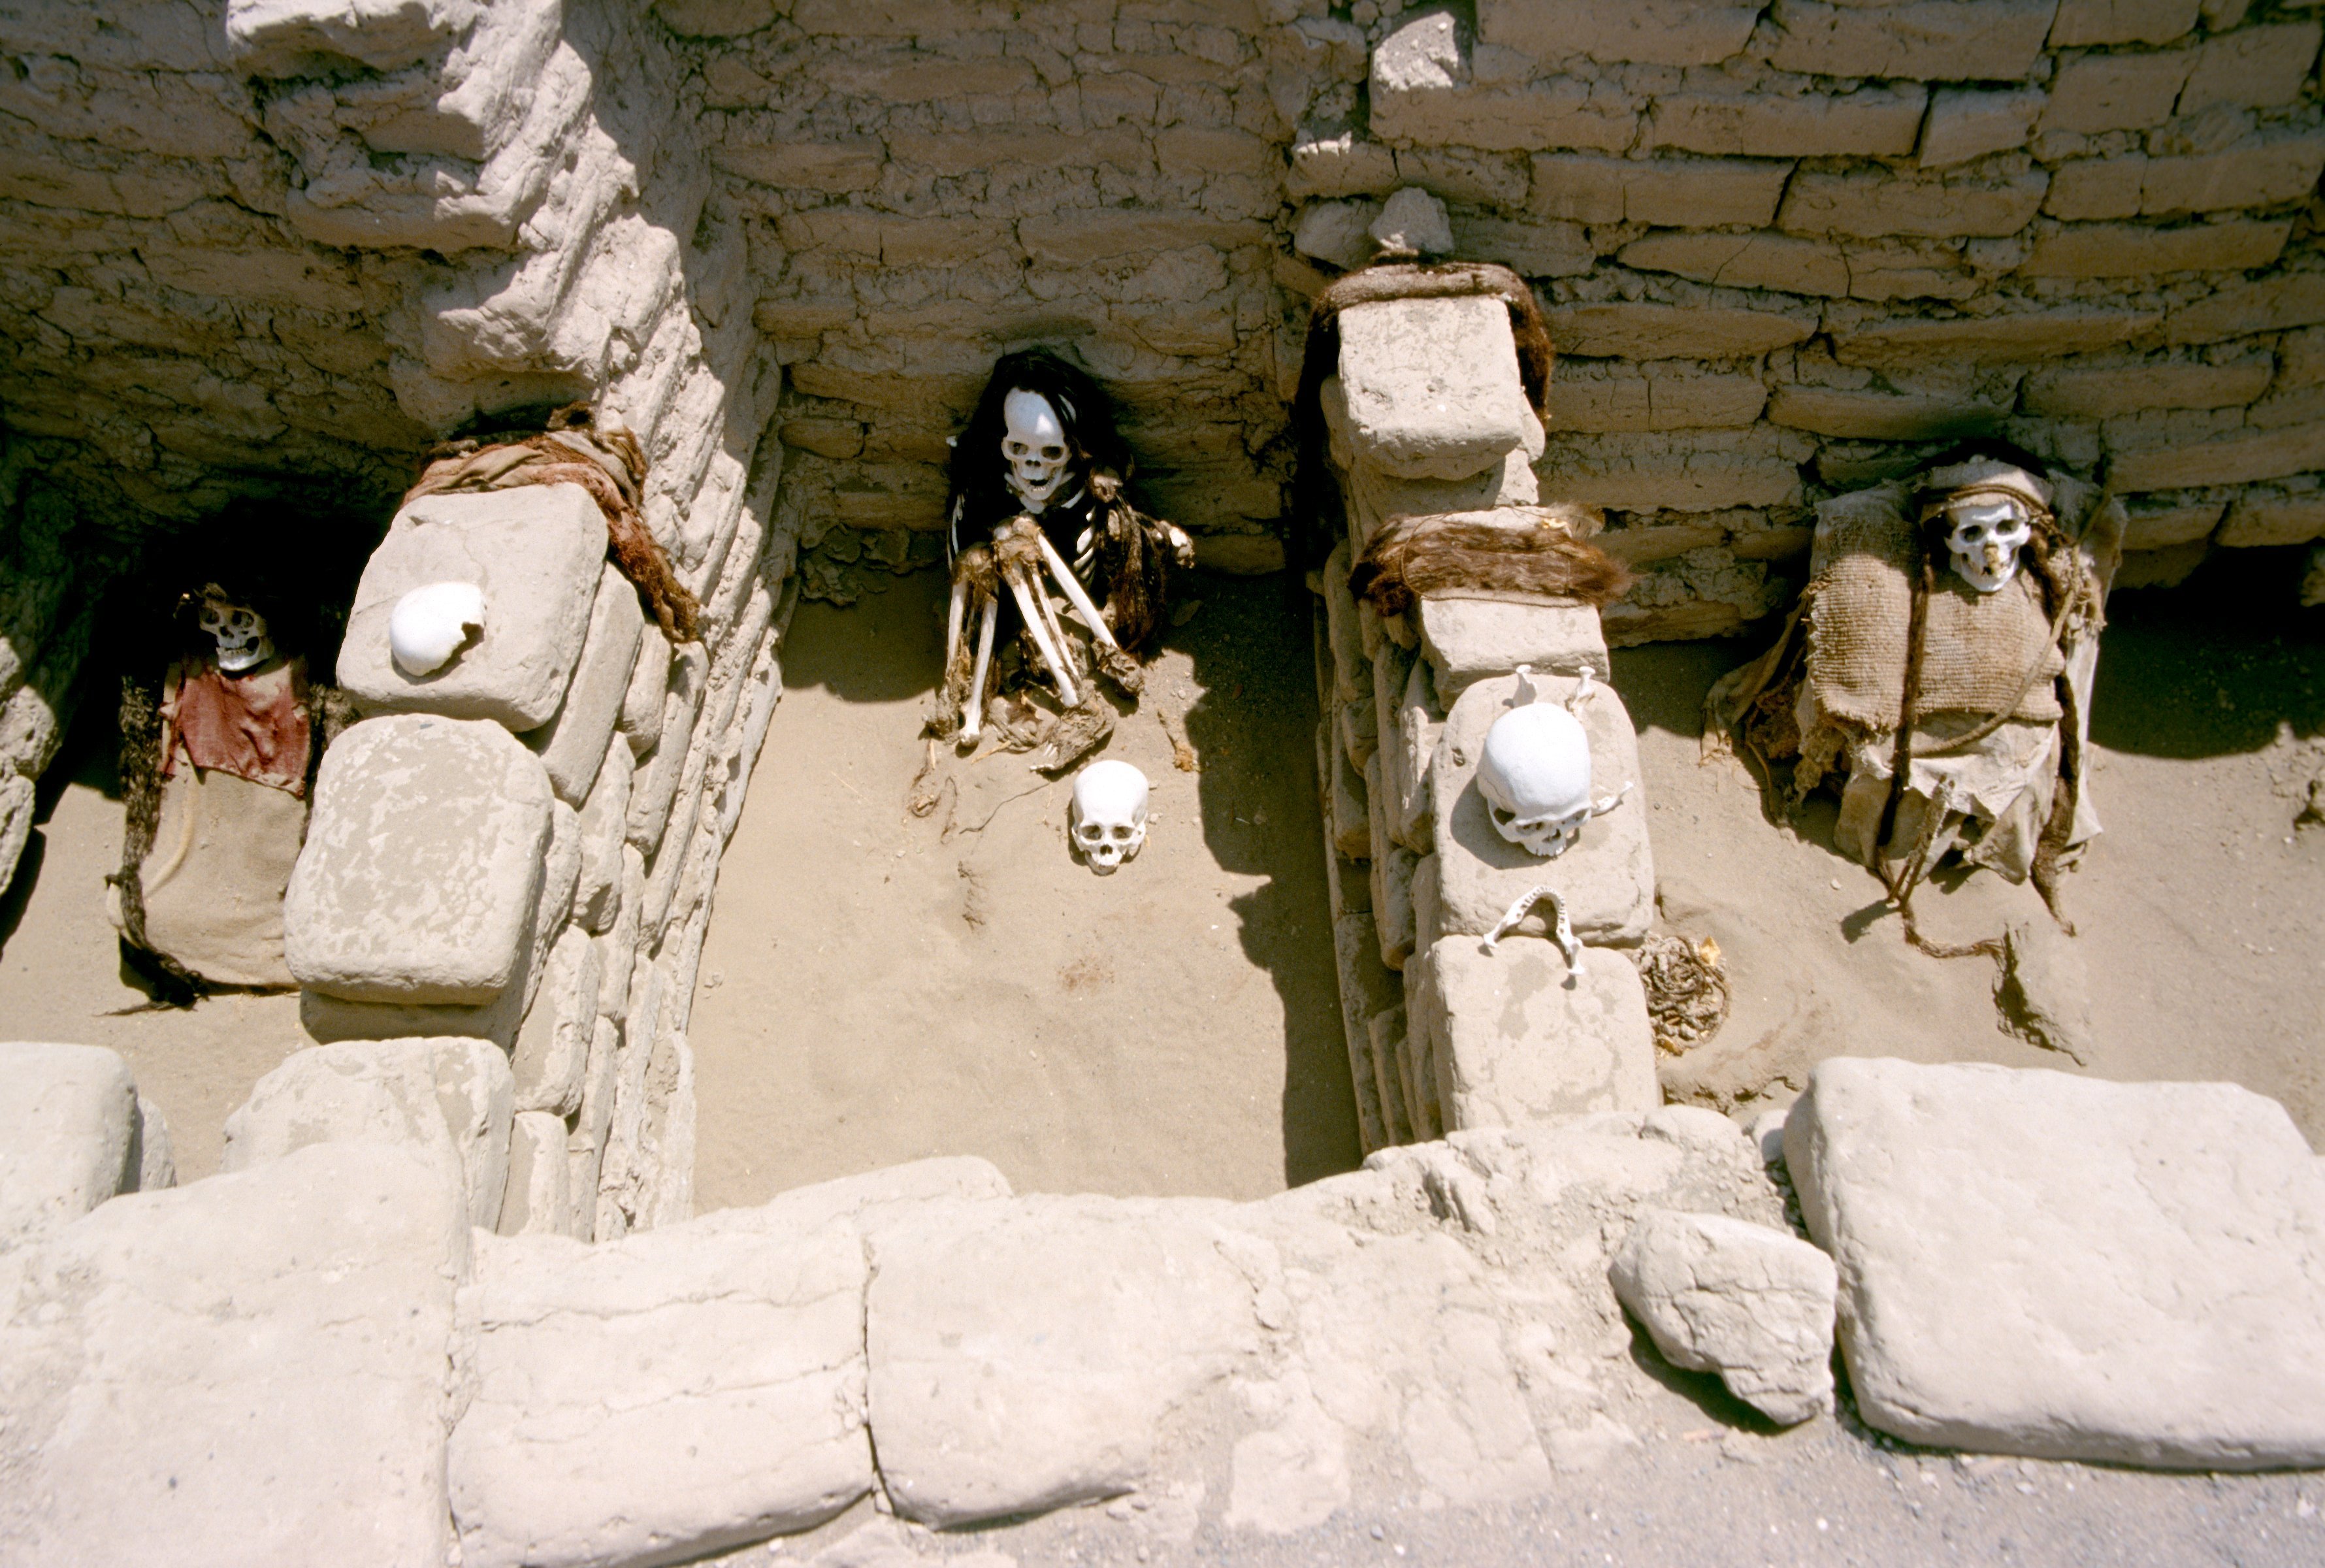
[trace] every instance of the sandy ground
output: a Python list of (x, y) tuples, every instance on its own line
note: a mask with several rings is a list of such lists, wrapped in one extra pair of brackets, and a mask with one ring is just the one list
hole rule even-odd
[[(1255, 1197), (1353, 1166), (1358, 1159), (1346, 1048), (1338, 1017), (1311, 755), (1316, 712), (1303, 589), (1277, 581), (1201, 578), (1187, 590), (1200, 605), (1150, 668), (1140, 709), (1123, 717), (1104, 755), (1135, 764), (1151, 782), (1149, 837), (1136, 859), (1105, 877), (1076, 861), (1066, 841), (1070, 779), (1050, 783), (989, 743), (972, 761), (947, 760), (944, 803), (920, 821), (904, 805), (925, 750), (918, 736), (942, 656), (943, 576), (925, 572), (893, 580), (850, 608), (802, 605), (786, 638), (785, 686), (721, 874), (689, 1032), (698, 1056), (698, 1209), (755, 1203), (788, 1187), (934, 1154), (980, 1154), (1024, 1190)], [(1162, 714), (1187, 738), (1196, 771), (1179, 770)]]

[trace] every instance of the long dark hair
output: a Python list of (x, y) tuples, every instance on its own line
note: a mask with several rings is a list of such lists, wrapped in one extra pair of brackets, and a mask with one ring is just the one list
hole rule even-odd
[(999, 450), (1005, 432), (1004, 402), (1010, 392), (1024, 390), (1042, 395), (1057, 412), (1073, 466), (1081, 470), (1127, 478), (1130, 462), (1127, 450), (1116, 432), (1111, 400), (1088, 374), (1048, 349), (1033, 348), (1005, 355), (998, 361), (967, 425), (957, 440), (949, 464), (949, 490), (947, 511), (956, 550), (987, 539), (994, 525), (1024, 509), (1007, 486), (1008, 468)]

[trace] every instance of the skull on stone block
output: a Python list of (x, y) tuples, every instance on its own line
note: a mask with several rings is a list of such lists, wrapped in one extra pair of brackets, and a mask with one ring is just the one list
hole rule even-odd
[(1069, 474), (1070, 448), (1057, 411), (1047, 397), (1028, 389), (1010, 390), (1004, 402), (1005, 431), (1001, 449), (1010, 469), (1009, 487), (1030, 511), (1039, 512), (1052, 499)]
[(1559, 704), (1538, 701), (1517, 707), (1496, 719), (1485, 737), (1476, 779), (1496, 828), (1505, 839), (1542, 858), (1555, 858), (1572, 845), (1593, 812), (1591, 759), (1588, 738), (1579, 719)]
[(204, 587), (198, 617), (200, 629), (214, 637), (219, 668), (229, 673), (241, 673), (264, 663), (274, 654), (265, 618), (255, 610), (229, 599), (223, 589), (214, 584)]
[(1950, 528), (1946, 544), (1955, 570), (1979, 593), (1994, 593), (2006, 584), (2019, 569), (2020, 552), (2033, 535), (2033, 515), (2025, 502), (2015, 495), (1991, 490), (1959, 494), (1945, 504)]
[(1108, 759), (1091, 764), (1077, 775), (1073, 787), (1070, 836), (1094, 874), (1109, 875), (1138, 852), (1145, 838), (1148, 812), (1149, 783), (1142, 772), (1128, 763)]

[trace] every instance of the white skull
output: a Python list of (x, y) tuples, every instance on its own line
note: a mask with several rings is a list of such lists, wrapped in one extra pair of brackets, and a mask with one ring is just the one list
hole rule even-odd
[(1067, 476), (1068, 450), (1061, 422), (1050, 400), (1036, 393), (1021, 389), (1009, 392), (1004, 399), (1003, 410), (1005, 430), (1001, 450), (1011, 469), (1010, 487), (1029, 510), (1039, 512), (1048, 504)]
[(1947, 544), (1955, 570), (1980, 593), (1994, 593), (2008, 582), (2019, 569), (2019, 552), (2033, 535), (2032, 515), (2024, 503), (2012, 496), (1988, 492), (1959, 496), (1946, 503), (1946, 513), (1951, 524)]
[(217, 662), (222, 671), (237, 674), (266, 662), (273, 654), (264, 618), (252, 608), (231, 602), (215, 584), (204, 588), (199, 620), (200, 628), (213, 636), (217, 645)]
[(1073, 786), (1071, 836), (1094, 874), (1108, 875), (1138, 852), (1145, 836), (1148, 811), (1149, 784), (1138, 768), (1122, 761), (1108, 759), (1091, 764), (1077, 776)]
[(469, 582), (446, 580), (407, 591), (399, 598), (389, 618), (388, 634), (392, 659), (403, 673), (415, 679), (435, 673), (460, 651), (483, 626), (486, 607), (480, 589)]
[(1580, 721), (1559, 704), (1536, 701), (1505, 712), (1487, 731), (1476, 780), (1496, 830), (1505, 839), (1540, 858), (1554, 858), (1570, 847), (1593, 812), (1590, 749)]

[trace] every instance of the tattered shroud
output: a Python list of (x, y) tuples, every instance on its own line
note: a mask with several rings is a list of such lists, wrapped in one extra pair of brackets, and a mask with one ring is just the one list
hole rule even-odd
[(1555, 353), (1531, 287), (1511, 269), (1492, 264), (1451, 262), (1434, 264), (1385, 264), (1364, 269), (1338, 279), (1317, 295), (1311, 305), (1301, 377), (1292, 416), (1299, 449), (1294, 502), (1308, 565), (1322, 561), (1338, 533), (1342, 501), (1327, 457), (1328, 435), (1320, 404), (1321, 383), (1338, 372), (1339, 312), (1357, 304), (1406, 299), (1488, 297), (1500, 299), (1508, 310), (1522, 384), (1531, 407), (1546, 422), (1546, 398)]
[(1571, 536), (1572, 510), (1560, 507), (1514, 506), (1493, 510), (1398, 518), (1376, 531), (1350, 571), (1349, 589), (1385, 617), (1401, 614), (1416, 596), (1462, 590), (1522, 593), (1603, 606), (1620, 597), (1632, 582), (1628, 570), (1601, 549)]
[(638, 511), (647, 466), (634, 437), (626, 430), (595, 430), (588, 406), (576, 404), (557, 411), (540, 433), (510, 432), (450, 441), (430, 449), (430, 462), (403, 501), (438, 493), (493, 491), (527, 485), (572, 483), (587, 488), (605, 515), (612, 562), (636, 588), (645, 608), (672, 644), (700, 640), (700, 608), (695, 595), (680, 580)]

